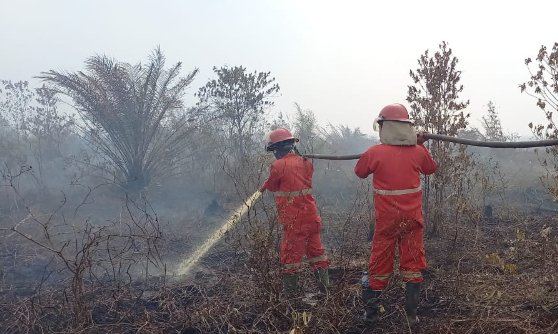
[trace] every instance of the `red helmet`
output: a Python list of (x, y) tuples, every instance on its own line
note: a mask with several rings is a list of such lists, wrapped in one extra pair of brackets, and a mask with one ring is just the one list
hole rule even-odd
[(377, 119), (379, 121), (395, 121), (411, 123), (413, 122), (409, 119), (409, 115), (405, 107), (400, 104), (397, 103), (386, 106), (381, 110)]
[(299, 140), (293, 136), (291, 132), (287, 129), (283, 128), (277, 128), (267, 134), (265, 139), (266, 143), (266, 150), (270, 150), (271, 146), (280, 142), (293, 139), (297, 143)]
[(380, 112), (378, 117), (374, 121), (374, 130), (378, 132), (380, 122), (385, 121), (393, 121), (404, 122), (412, 124), (412, 122), (409, 118), (409, 114), (404, 106), (398, 103), (394, 103), (384, 107)]

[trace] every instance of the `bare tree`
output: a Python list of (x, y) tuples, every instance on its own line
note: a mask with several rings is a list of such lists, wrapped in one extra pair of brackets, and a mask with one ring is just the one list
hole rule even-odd
[(157, 271), (166, 270), (158, 252), (161, 239), (161, 228), (156, 214), (145, 198), (135, 201), (126, 196), (119, 219), (99, 224), (78, 213), (81, 207), (84, 206), (94, 191), (102, 186), (86, 187), (84, 196), (73, 211), (74, 215), (68, 218), (63, 209), (68, 205), (68, 199), (63, 192), (59, 205), (46, 214), (38, 214), (39, 210), (28, 203), (18, 188), (19, 179), (31, 171), (26, 165), (17, 170), (2, 169), (0, 186), (9, 188), (18, 198), (23, 205), (25, 217), (8, 227), (0, 226), (0, 231), (10, 233), (6, 236), (10, 238), (16, 237), (26, 241), (30, 249), (36, 253), (56, 259), (61, 267), (62, 279), (60, 288), (64, 290), (65, 301), (71, 306), (72, 331), (81, 330), (93, 324), (91, 292), (100, 287), (118, 289), (131, 284), (132, 280), (137, 278), (136, 272), (143, 272), (145, 279), (149, 278), (155, 266)]
[(182, 97), (186, 88), (192, 81), (198, 70), (191, 71), (186, 77), (179, 77), (182, 64), (178, 63), (165, 70), (165, 57), (158, 47), (151, 55), (147, 64), (132, 65), (103, 56), (97, 55), (86, 60), (86, 72), (65, 73), (54, 71), (44, 72), (40, 78), (52, 85), (53, 89), (72, 98), (78, 113), (82, 121), (79, 126), (80, 134), (102, 157), (112, 167), (110, 171), (117, 182), (129, 190), (138, 190), (148, 185), (153, 178), (171, 174), (176, 166), (180, 163), (189, 132), (188, 119), (185, 115), (174, 119), (174, 125), (167, 122), (169, 116), (183, 108)]

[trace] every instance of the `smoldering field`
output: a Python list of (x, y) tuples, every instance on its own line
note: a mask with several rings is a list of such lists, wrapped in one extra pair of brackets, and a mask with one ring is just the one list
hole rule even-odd
[[(305, 324), (281, 294), (281, 269), (278, 255), (281, 232), (272, 194), (264, 194), (238, 223), (185, 276), (176, 275), (177, 268), (257, 190), (267, 176), (272, 156), (264, 152), (262, 139), (268, 130), (288, 126), (300, 140), (301, 153), (356, 154), (377, 143), (377, 139), (343, 125), (320, 126), (316, 114), (295, 103), (292, 116), (273, 112), (273, 98), (281, 89), (269, 72), (251, 72), (242, 66), (214, 68), (214, 77), (196, 91), (196, 105), (184, 105), (183, 96), (197, 73), (197, 68), (181, 76), (181, 63), (168, 66), (160, 49), (155, 49), (145, 64), (132, 65), (104, 56), (93, 56), (85, 61), (85, 71), (72, 73), (49, 71), (39, 75), (45, 86), (33, 89), (25, 82), (0, 81), (0, 333), (284, 333), (298, 326), (306, 333), (405, 333), (411, 331), (405, 320), (398, 269), (383, 296), (385, 311), (375, 328), (366, 328), (361, 320), (360, 277), (367, 264), (374, 218), (370, 180), (360, 180), (353, 174), (354, 161), (314, 161), (313, 190), (323, 222), (322, 237), (330, 259), (332, 287), (330, 297), (308, 308), (313, 317)], [(428, 267), (419, 306), (420, 328), (413, 330), (424, 333), (555, 333), (558, 329), (558, 256), (556, 214), (558, 152), (555, 148), (502, 150), (467, 147), (441, 142), (427, 143), (440, 169), (423, 182)], [(419, 61), (407, 99), (417, 129), (480, 140), (512, 141), (518, 138), (505, 132), (493, 103), (482, 113), (483, 129), (472, 128), (464, 111), (469, 103), (458, 98), (462, 90), (451, 49), (443, 42), (431, 62), (427, 51)], [(558, 138), (550, 113), (548, 125), (530, 125), (536, 139)], [(307, 269), (300, 284), (308, 297), (316, 288)], [(537, 87), (541, 78), (534, 76), (522, 89)], [(61, 106), (72, 106), (73, 113), (62, 112)], [(555, 45), (552, 57), (558, 57)]]

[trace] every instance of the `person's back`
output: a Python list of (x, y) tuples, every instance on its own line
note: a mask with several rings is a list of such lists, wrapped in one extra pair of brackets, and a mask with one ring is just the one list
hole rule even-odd
[(373, 173), (373, 186), (376, 194), (380, 195), (385, 192), (400, 195), (395, 197), (391, 196), (375, 196), (375, 203), (380, 204), (384, 203), (383, 207), (391, 211), (396, 211), (414, 214), (416, 210), (422, 210), (421, 204), (422, 194), (420, 190), (421, 183), (420, 178), (421, 174), (432, 174), (436, 169), (436, 165), (423, 145), (400, 146), (380, 144), (371, 147), (364, 153), (355, 166), (355, 174), (360, 177), (364, 178)]
[[(282, 224), (302, 224), (321, 220), (317, 212), (316, 202), (312, 194), (312, 186), (313, 166), (311, 162), (294, 153), (289, 153), (281, 158), (274, 161), (271, 167), (270, 176), (264, 185), (266, 189), (275, 193), (275, 199), (279, 215), (279, 222)], [(294, 197), (296, 197), (297, 201), (293, 201)]]
[(273, 153), (277, 160), (272, 163), (269, 176), (260, 189), (261, 193), (268, 190), (274, 193), (278, 214), (279, 223), (283, 226), (283, 236), (281, 242), (280, 261), (283, 265), (283, 281), (285, 294), (289, 297), (296, 297), (300, 291), (298, 287), (299, 273), (305, 256), (313, 271), (321, 292), (327, 296), (329, 283), (329, 276), (328, 272), (329, 262), (320, 239), (321, 221), (312, 192), (312, 183), (313, 167), (311, 162), (297, 154), (295, 143), (299, 140), (293, 137), (289, 130), (280, 128), (269, 133), (266, 139), (267, 143), (266, 150)]
[(393, 271), (395, 248), (399, 249), (399, 264), (401, 277), (406, 284), (406, 311), (409, 324), (418, 323), (417, 310), (422, 272), (427, 267), (423, 241), (423, 230), (422, 195), (420, 174), (433, 174), (438, 167), (427, 150), (422, 144), (425, 137), (416, 134), (406, 108), (400, 104), (394, 104), (384, 107), (375, 121), (380, 127), (380, 140), (382, 144), (370, 147), (360, 158), (355, 167), (355, 174), (362, 179), (373, 175), (375, 222), (371, 253), (368, 268), (368, 285), (363, 287), (362, 296), (365, 307), (364, 320), (371, 325), (379, 319), (378, 313), (381, 293), (387, 286)]

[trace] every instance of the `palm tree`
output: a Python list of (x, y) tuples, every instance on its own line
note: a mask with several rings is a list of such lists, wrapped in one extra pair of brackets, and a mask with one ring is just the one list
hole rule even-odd
[(181, 66), (180, 62), (168, 69), (164, 69), (165, 59), (159, 47), (153, 52), (145, 66), (141, 64), (132, 65), (99, 55), (86, 59), (86, 72), (64, 73), (55, 71), (43, 72), (40, 78), (52, 85), (53, 89), (71, 98), (82, 121), (78, 126), (80, 135), (112, 167), (110, 171), (116, 181), (128, 190), (137, 190), (147, 186), (153, 178), (172, 174), (183, 159), (189, 133), (188, 118), (182, 113), (182, 97), (186, 88), (193, 80), (198, 71), (194, 70), (185, 77), (179, 77)]

